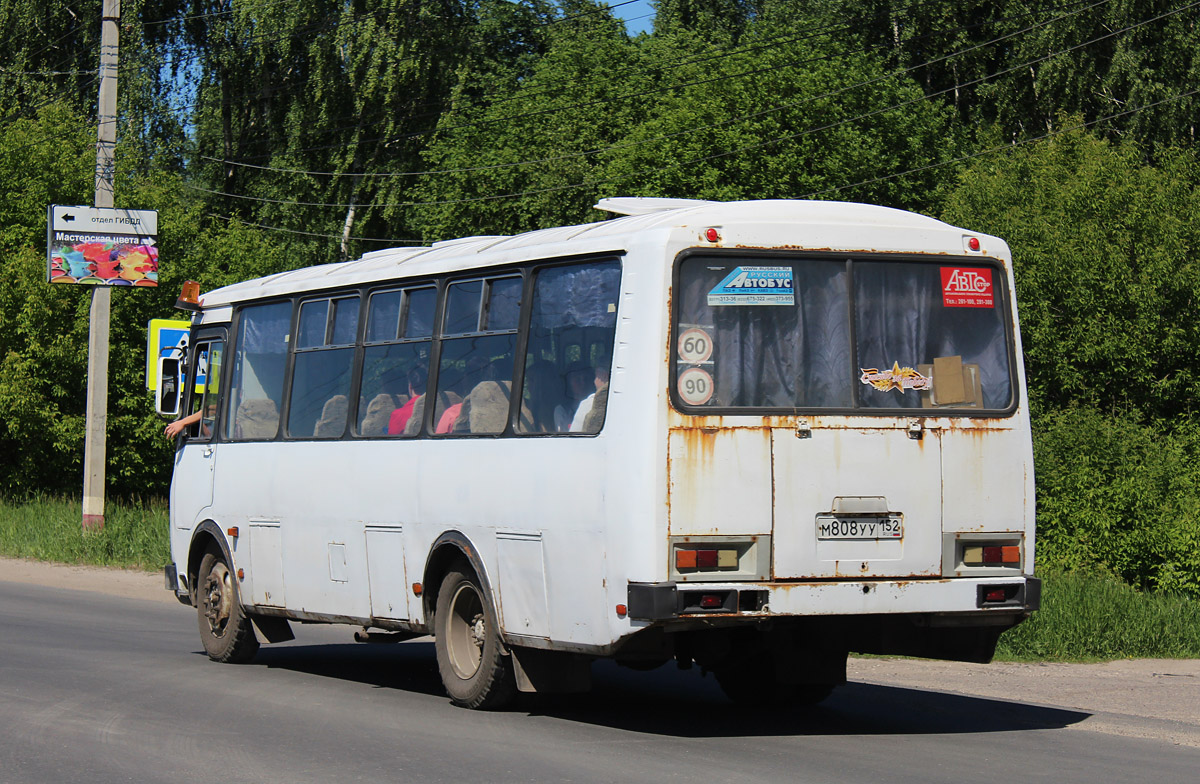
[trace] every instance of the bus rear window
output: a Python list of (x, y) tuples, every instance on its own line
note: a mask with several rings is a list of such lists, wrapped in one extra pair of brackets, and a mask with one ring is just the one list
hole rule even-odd
[(721, 255), (689, 257), (680, 263), (674, 345), (674, 400), (683, 409), (866, 409), (883, 411), (896, 409), (1005, 410), (1011, 405), (1010, 351), (999, 267), (956, 259), (936, 262), (835, 258), (804, 259)]

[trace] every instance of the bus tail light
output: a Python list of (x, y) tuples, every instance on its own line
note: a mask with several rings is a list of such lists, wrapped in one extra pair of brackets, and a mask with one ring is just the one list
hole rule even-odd
[(978, 586), (977, 606), (981, 608), (1014, 607), (1023, 607), (1026, 602), (1025, 584), (1017, 583), (1018, 584), (982, 585)]
[(1019, 566), (1021, 561), (1020, 547), (1016, 545), (976, 545), (964, 547), (962, 560), (965, 565), (972, 566)]
[(993, 576), (1006, 573), (1015, 574), (1024, 570), (1026, 556), (1023, 533), (1018, 532), (947, 532), (943, 534), (943, 575), (957, 577), (980, 576)]
[(745, 535), (676, 536), (670, 537), (669, 552), (669, 579), (681, 582), (706, 582), (728, 581), (732, 582), (761, 581), (770, 579), (771, 538), (769, 534)]
[(734, 548), (698, 548), (694, 549), (686, 548), (680, 548), (675, 550), (675, 568), (681, 571), (688, 570), (723, 569), (738, 568), (738, 550)]
[(702, 613), (715, 613), (734, 614), (739, 612), (738, 590), (707, 590), (705, 591), (680, 591), (678, 595), (677, 610), (679, 615), (684, 615)]

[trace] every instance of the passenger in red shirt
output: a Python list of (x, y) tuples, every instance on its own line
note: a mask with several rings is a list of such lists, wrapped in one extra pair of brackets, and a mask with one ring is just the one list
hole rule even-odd
[(408, 378), (409, 400), (402, 406), (394, 410), (389, 417), (387, 431), (388, 435), (402, 435), (412, 415), (418, 400), (422, 398), (426, 390), (427, 377), (424, 369), (417, 367), (408, 372)]

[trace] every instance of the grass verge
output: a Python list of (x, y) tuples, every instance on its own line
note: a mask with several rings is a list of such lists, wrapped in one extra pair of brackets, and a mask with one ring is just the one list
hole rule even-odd
[(168, 512), (165, 501), (155, 500), (119, 504), (110, 501), (106, 506), (105, 523), (103, 530), (84, 533), (81, 526), (82, 512), (81, 503), (76, 500), (42, 497), (18, 503), (0, 499), (0, 554), (62, 563), (113, 566), (158, 571), (169, 561)]
[(1044, 575), (1042, 608), (1019, 626), (1004, 633), (998, 646), (997, 659), (1012, 661), (1096, 661), (1126, 658), (1200, 658), (1200, 601), (1182, 595), (1138, 591), (1110, 575), (1094, 572), (1048, 572)]

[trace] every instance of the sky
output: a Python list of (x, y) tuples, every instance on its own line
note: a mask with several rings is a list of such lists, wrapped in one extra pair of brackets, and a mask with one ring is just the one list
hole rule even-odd
[(609, 0), (609, 4), (614, 15), (626, 22), (626, 28), (631, 36), (641, 32), (649, 32), (653, 23), (654, 8), (651, 4), (651, 0), (640, 0), (617, 6), (624, 0)]

